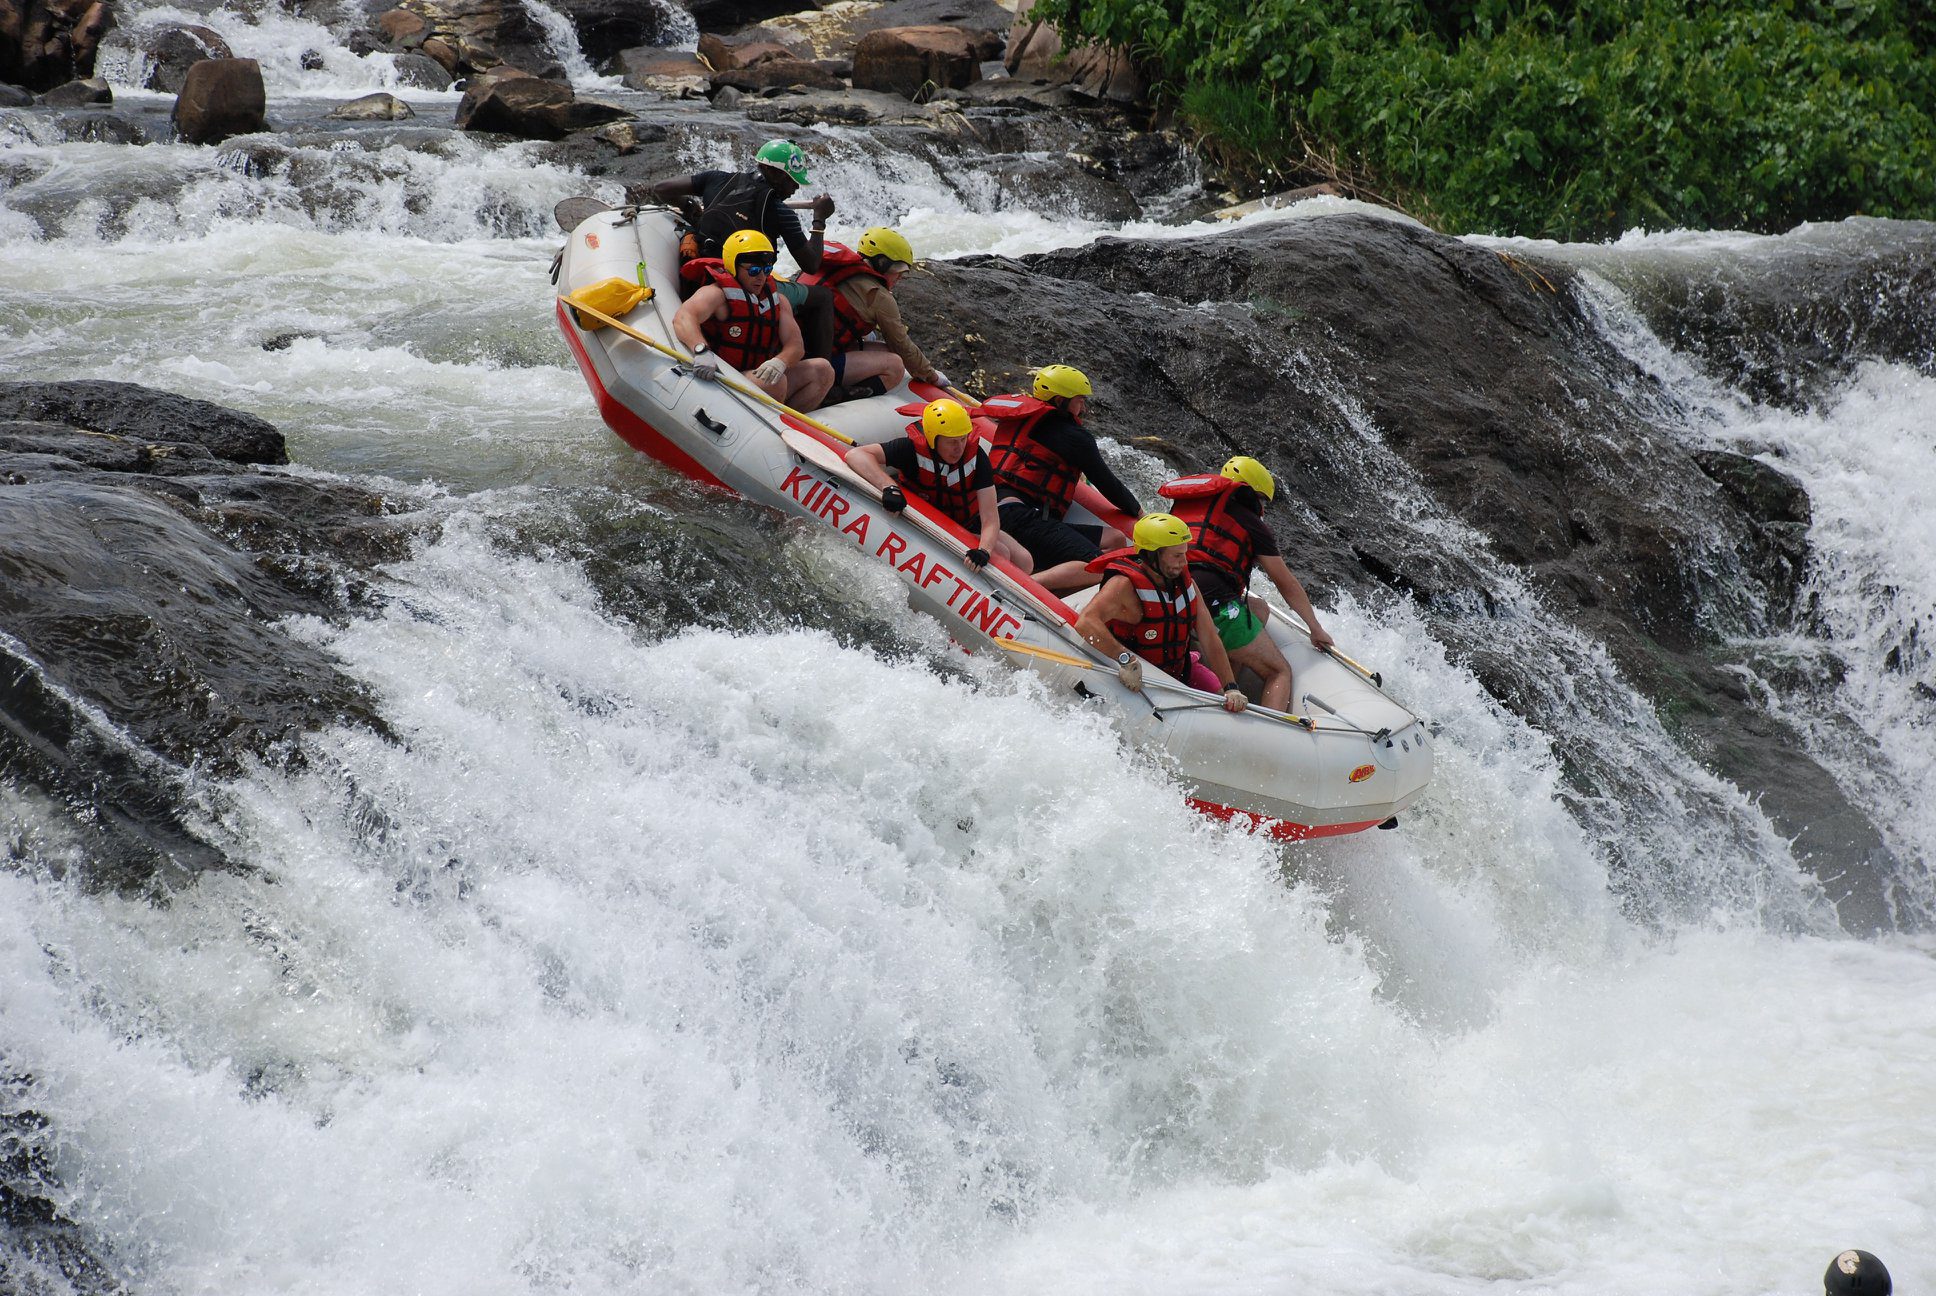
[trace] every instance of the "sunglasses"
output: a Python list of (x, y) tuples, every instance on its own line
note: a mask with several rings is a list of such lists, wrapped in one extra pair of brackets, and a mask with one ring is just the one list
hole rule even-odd
[(738, 269), (758, 275), (766, 275), (772, 273), (775, 262), (765, 262), (741, 260), (737, 264)]

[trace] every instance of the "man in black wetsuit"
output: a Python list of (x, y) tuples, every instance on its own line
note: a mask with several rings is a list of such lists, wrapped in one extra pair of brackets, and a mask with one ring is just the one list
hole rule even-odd
[(1030, 551), (1036, 566), (1035, 579), (1052, 592), (1069, 593), (1100, 583), (1101, 574), (1087, 570), (1087, 564), (1105, 551), (1126, 547), (1128, 538), (1111, 526), (1070, 523), (1066, 520), (1080, 482), (1085, 476), (1109, 502), (1133, 518), (1143, 514), (1139, 501), (1103, 461), (1094, 436), (1080, 424), (1093, 388), (1085, 374), (1071, 366), (1056, 364), (1038, 370), (1031, 394), (993, 397), (974, 412), (995, 421), (993, 460), (1002, 530)]
[[(820, 270), (826, 222), (835, 210), (834, 200), (824, 193), (813, 198), (811, 230), (803, 230), (798, 212), (786, 203), (809, 179), (804, 152), (789, 140), (775, 139), (764, 143), (756, 153), (754, 169), (748, 172), (705, 171), (658, 181), (639, 192), (627, 191), (629, 200), (656, 202), (679, 210), (690, 228), (681, 243), (681, 261), (719, 256), (725, 240), (742, 229), (759, 230), (777, 246), (784, 245), (803, 274)], [(830, 290), (776, 279), (772, 289), (787, 298), (798, 318), (809, 357), (830, 358), (834, 342), (834, 304)], [(697, 284), (681, 277), (681, 294), (687, 297)]]

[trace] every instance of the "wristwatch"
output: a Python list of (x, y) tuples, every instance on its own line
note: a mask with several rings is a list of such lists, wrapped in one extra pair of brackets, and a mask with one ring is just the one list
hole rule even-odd
[(1119, 653), (1117, 660), (1120, 665), (1126, 666), (1132, 662), (1132, 654), (1126, 651)]
[(711, 351), (710, 345), (703, 342), (693, 349), (692, 354), (695, 357), (705, 354)]

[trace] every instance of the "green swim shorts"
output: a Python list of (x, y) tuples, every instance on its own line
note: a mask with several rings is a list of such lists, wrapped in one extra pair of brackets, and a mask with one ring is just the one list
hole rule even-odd
[(1249, 645), (1263, 629), (1263, 624), (1250, 609), (1246, 599), (1239, 597), (1212, 611), (1212, 617), (1225, 651), (1236, 651)]

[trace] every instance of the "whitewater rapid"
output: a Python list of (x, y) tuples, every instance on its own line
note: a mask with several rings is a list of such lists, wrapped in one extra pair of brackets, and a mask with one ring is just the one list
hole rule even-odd
[[(0, 879), (0, 1054), (50, 1125), (66, 1210), (141, 1292), (1471, 1293), (1807, 1292), (1843, 1246), (1882, 1254), (1905, 1292), (1936, 1280), (1926, 1241), (1936, 1223), (1936, 949), (1925, 935), (1847, 939), (1753, 806), (1726, 787), (1727, 832), (1660, 806), (1575, 812), (1560, 755), (1612, 715), (1632, 721), (1635, 762), (1709, 789), (1605, 663), (1581, 662), (1579, 726), (1540, 732), (1500, 707), (1403, 604), (1325, 606), (1325, 624), (1439, 730), (1437, 781), (1400, 831), (1277, 849), (1189, 815), (1164, 772), (1124, 752), (1098, 720), (898, 617), (899, 588), (817, 535), (704, 500), (604, 430), (549, 321), (550, 204), (582, 184), (525, 145), (352, 154), (324, 186), (250, 172), (221, 150), (13, 139), (7, 157), (45, 168), (0, 199), (0, 378), (115, 377), (216, 400), (277, 422), (300, 469), (372, 480), (440, 521), (413, 556), (383, 572), (381, 605), (345, 624), (290, 624), (369, 689), (391, 735), (344, 727), (310, 736), (300, 765), (189, 779), (203, 832), (251, 871), (207, 876), (160, 905), (57, 881), (81, 841), (31, 792), (4, 791), (9, 863)], [(1818, 739), (1908, 861), (1936, 853), (1928, 700), (1896, 660), (1936, 612), (1928, 377), (1876, 363), (1809, 411), (1772, 412), (1721, 389), (1646, 330), (1601, 249), (1609, 327), (1675, 397), (1688, 439), (1777, 457), (1814, 499), (1812, 591), (1829, 634), (1788, 648), (1846, 666), (1820, 707), (1858, 718), (1862, 735)], [(936, 177), (831, 167), (847, 222), (900, 221), (924, 252), (1026, 252), (1092, 238), (1105, 227), (1058, 212), (950, 206)], [(768, 555), (773, 599), (688, 614), (658, 584), (708, 579), (738, 552)], [(280, 93), (337, 93), (356, 69), (282, 67)], [(1736, 255), (1736, 236), (1685, 235), (1660, 254)], [(615, 577), (597, 559), (617, 544), (642, 558)], [(327, 36), (255, 29), (266, 49)], [(1155, 467), (1120, 453), (1140, 487)]]

